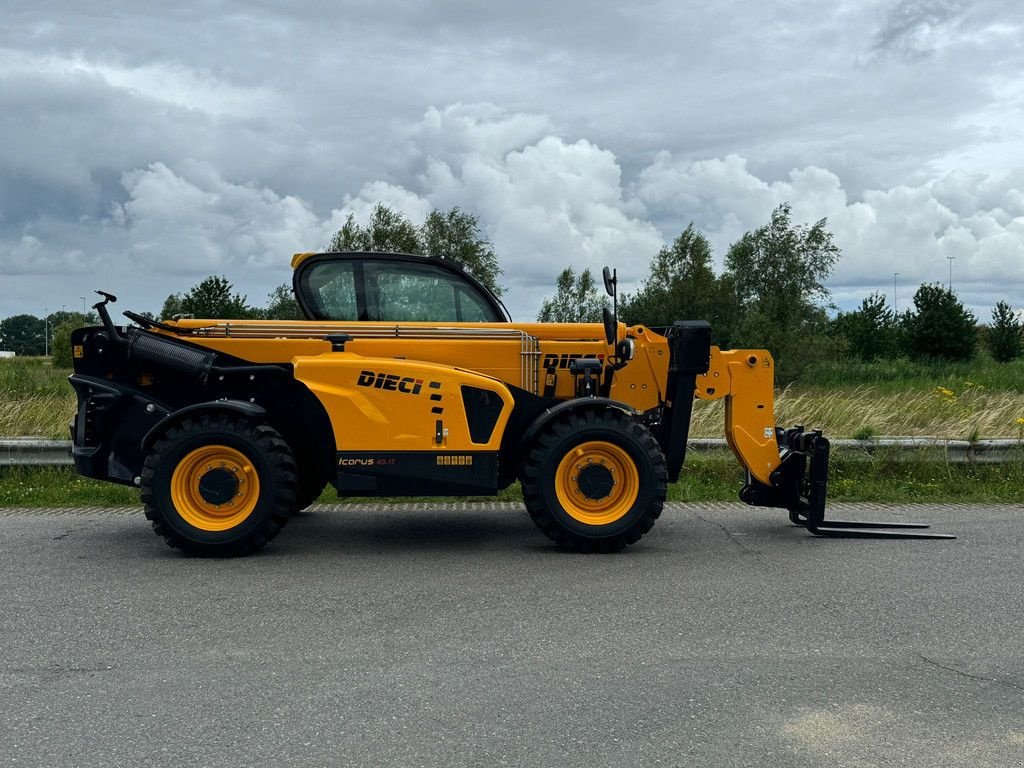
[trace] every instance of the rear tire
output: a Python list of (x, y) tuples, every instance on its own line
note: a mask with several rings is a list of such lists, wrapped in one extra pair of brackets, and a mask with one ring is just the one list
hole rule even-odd
[(648, 429), (617, 409), (567, 414), (547, 427), (534, 442), (522, 467), (521, 476), (524, 502), (535, 524), (560, 547), (581, 552), (614, 552), (636, 542), (649, 531), (661, 513), (667, 490), (667, 470), (661, 448)]
[(228, 414), (210, 414), (188, 419), (170, 427), (155, 443), (142, 471), (141, 494), (145, 513), (155, 531), (169, 545), (189, 555), (223, 557), (247, 555), (261, 548), (277, 535), (295, 509), (297, 479), (295, 463), (287, 444), (273, 427)]

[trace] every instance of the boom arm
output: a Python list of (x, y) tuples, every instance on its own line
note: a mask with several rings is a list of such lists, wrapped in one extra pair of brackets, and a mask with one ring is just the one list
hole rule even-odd
[(781, 460), (774, 419), (774, 363), (770, 354), (763, 350), (737, 350), (723, 351), (716, 347), (711, 347), (710, 363), (707, 373), (697, 376), (695, 395), (700, 400), (715, 400), (725, 398), (725, 436), (730, 448), (744, 467), (757, 480), (765, 485), (773, 486), (772, 473), (780, 467)]

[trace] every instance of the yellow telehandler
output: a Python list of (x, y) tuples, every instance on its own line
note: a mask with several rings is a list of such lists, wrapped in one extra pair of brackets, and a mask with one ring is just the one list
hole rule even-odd
[[(711, 344), (706, 321), (680, 321), (663, 330), (624, 325), (607, 309), (602, 323), (512, 323), (500, 300), (452, 261), (393, 253), (299, 253), (292, 259), (294, 293), (305, 317), (304, 321), (226, 320), (180, 317), (155, 321), (127, 311), (128, 327), (115, 326), (107, 308), (109, 293), (95, 305), (103, 325), (77, 330), (72, 338), (78, 410), (71, 426), (75, 466), (82, 475), (140, 487), (146, 515), (159, 535), (186, 554), (228, 556), (252, 553), (274, 537), (293, 513), (313, 503), (330, 482), (341, 496), (448, 496), (493, 494), (520, 480), (526, 508), (538, 527), (561, 547), (578, 551), (612, 552), (640, 540), (660, 515), (669, 483), (677, 480), (683, 464), (693, 401), (724, 399), (726, 440), (747, 474), (740, 498), (751, 505), (785, 508), (791, 520), (818, 535), (912, 537), (932, 534), (885, 529), (927, 526), (824, 521), (830, 443), (819, 431), (777, 428), (773, 418), (773, 359), (766, 350), (721, 350)], [(605, 288), (617, 303), (617, 277), (605, 268)]]

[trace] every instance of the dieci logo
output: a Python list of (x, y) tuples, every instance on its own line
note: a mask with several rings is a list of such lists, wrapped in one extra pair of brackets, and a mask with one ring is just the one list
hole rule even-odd
[(394, 374), (380, 373), (364, 370), (358, 375), (357, 386), (370, 387), (415, 395), (419, 394), (422, 388), (423, 380), (410, 377), (401, 377)]
[(556, 354), (546, 354), (543, 359), (542, 367), (547, 370), (556, 369), (567, 369), (572, 360), (581, 359), (597, 359), (604, 365), (605, 354), (572, 354), (564, 353), (560, 355)]

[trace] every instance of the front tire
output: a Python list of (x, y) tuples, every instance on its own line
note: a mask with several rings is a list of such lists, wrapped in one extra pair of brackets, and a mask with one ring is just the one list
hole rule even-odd
[(660, 446), (647, 429), (621, 411), (610, 408), (602, 411), (590, 410), (562, 417), (546, 428), (533, 445), (524, 463), (521, 474), (524, 501), (534, 523), (560, 547), (581, 552), (614, 552), (636, 542), (649, 531), (660, 514), (667, 494), (667, 470)]
[(141, 495), (146, 516), (166, 543), (188, 555), (224, 557), (247, 555), (263, 547), (279, 532), (295, 509), (297, 480), (295, 463), (287, 444), (272, 427), (227, 414), (210, 414), (188, 419), (170, 427), (155, 443), (142, 471)]

